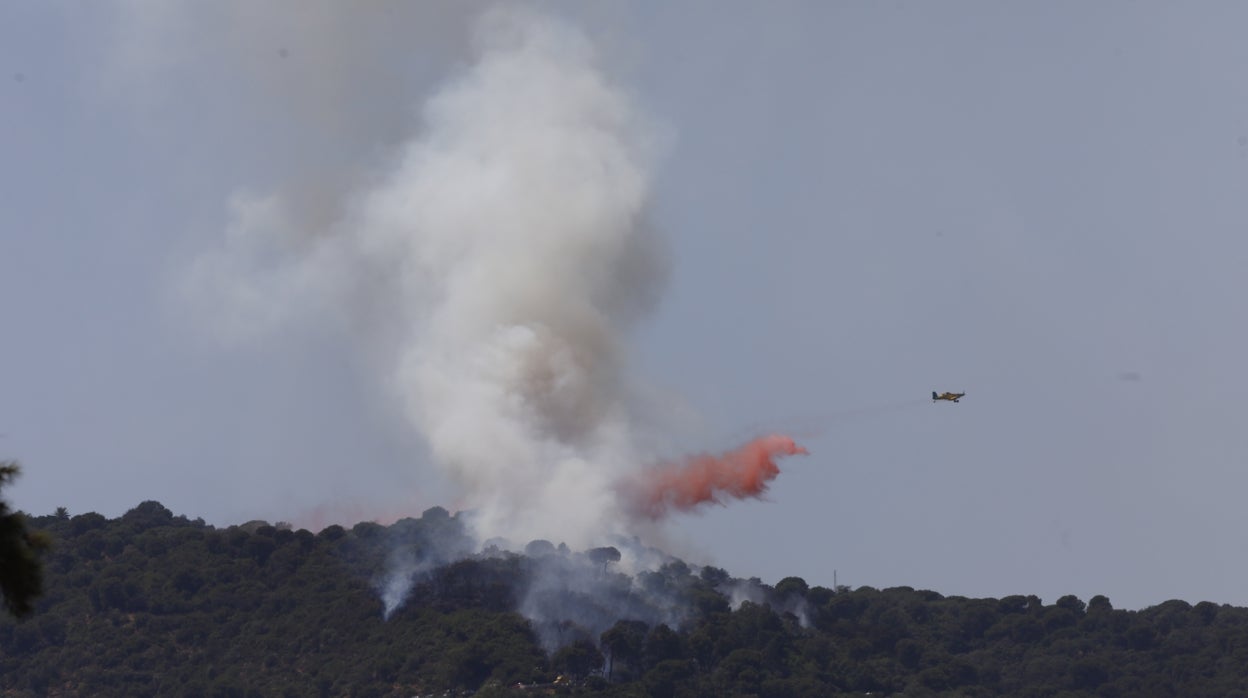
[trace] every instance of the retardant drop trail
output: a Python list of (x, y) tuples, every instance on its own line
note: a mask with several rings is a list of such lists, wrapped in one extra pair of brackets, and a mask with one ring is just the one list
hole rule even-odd
[(775, 461), (779, 457), (809, 453), (790, 437), (783, 435), (768, 435), (753, 440), (735, 450), (719, 455), (704, 454), (689, 457), (682, 461), (661, 464), (642, 474), (639, 480), (624, 488), (633, 496), (633, 504), (638, 512), (652, 519), (659, 519), (674, 511), (688, 511), (706, 503), (724, 504), (723, 498), (742, 499), (759, 497), (780, 471)]

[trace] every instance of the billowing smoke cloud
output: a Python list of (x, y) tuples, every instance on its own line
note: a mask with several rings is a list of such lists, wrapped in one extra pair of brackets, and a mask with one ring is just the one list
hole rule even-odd
[[(593, 45), (581, 31), (560, 20), (513, 6), (485, 12), (474, 24), (471, 59), (424, 103), (417, 120), (375, 142), (356, 136), (372, 156), (344, 156), (350, 175), (318, 177), (310, 188), (295, 184), (267, 196), (236, 195), (224, 246), (194, 263), (186, 285), (191, 297), (218, 309), (223, 329), (245, 337), (300, 315), (348, 318), (343, 324), (376, 361), (437, 465), (462, 488), (477, 538), (554, 539), (581, 549), (702, 503), (758, 496), (778, 473), (775, 458), (805, 452), (785, 436), (765, 436), (721, 457), (700, 456), (662, 466), (646, 448), (625, 350), (630, 329), (655, 305), (667, 267), (648, 217), (649, 178), (656, 154), (654, 128), (603, 71)], [(399, 605), (424, 562), (398, 553), (378, 586), (389, 612)]]
[[(239, 194), (233, 198), (224, 247), (198, 258), (187, 276), (186, 288), (230, 336), (249, 338), (302, 314), (341, 323), (368, 351), (431, 450), (432, 460), (463, 488), (481, 539), (502, 534), (519, 540), (552, 536), (581, 547), (626, 525), (614, 484), (645, 456), (637, 451), (636, 419), (624, 368), (625, 335), (657, 299), (666, 272), (663, 254), (647, 222), (648, 176), (654, 157), (653, 129), (602, 72), (593, 46), (579, 30), (561, 20), (511, 6), (486, 12), (474, 23), (471, 61), (428, 99), (403, 140), (371, 175), (320, 178), (324, 196), (305, 196), (301, 185), (267, 195)], [(368, 157), (341, 158), (356, 168)]]
[(628, 401), (621, 374), (624, 333), (651, 301), (662, 276), (661, 258), (646, 227), (648, 147), (645, 124), (595, 67), (592, 46), (570, 26), (528, 13), (493, 12), (478, 25), (479, 57), (469, 72), (426, 105), (424, 134), (407, 147), (395, 172), (362, 202), (360, 237), (366, 254), (378, 264), (401, 260), (402, 294), (412, 302), (413, 331), (403, 346), (398, 373), (411, 416), (429, 442), (435, 458), (472, 494), (480, 533), (525, 538), (564, 536), (583, 546), (621, 520), (611, 485), (638, 456), (633, 450)]

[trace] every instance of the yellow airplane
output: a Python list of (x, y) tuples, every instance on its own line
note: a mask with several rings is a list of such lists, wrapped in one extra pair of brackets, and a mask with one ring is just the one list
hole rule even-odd
[(966, 392), (960, 393), (956, 393), (946, 392), (938, 394), (933, 390), (932, 395), (932, 401), (945, 400), (957, 403), (961, 397), (965, 396)]

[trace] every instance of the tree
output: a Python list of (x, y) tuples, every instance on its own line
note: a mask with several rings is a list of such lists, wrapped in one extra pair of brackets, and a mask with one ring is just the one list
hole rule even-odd
[(525, 546), (525, 555), (531, 558), (535, 558), (549, 555), (553, 555), (557, 553), (556, 547), (549, 541), (541, 539), (537, 539), (532, 541)]
[(551, 659), (552, 668), (564, 674), (579, 678), (587, 676), (593, 672), (602, 669), (605, 660), (601, 652), (588, 640), (580, 639), (556, 651)]
[(621, 558), (621, 554), (618, 549), (612, 546), (589, 549), (586, 553), (589, 559), (596, 565), (601, 564), (605, 572), (606, 565), (612, 562), (618, 562)]
[(630, 677), (640, 669), (642, 652), (648, 629), (647, 623), (639, 620), (620, 620), (600, 636), (601, 645), (608, 650), (608, 665), (607, 669), (608, 679), (617, 679), (617, 670), (624, 669), (620, 673)]
[[(42, 566), (40, 556), (49, 545), (46, 537), (38, 533), (27, 531), (25, 519), (21, 513), (10, 511), (6, 502), (0, 499), (0, 593), (9, 612), (18, 617), (27, 616), (33, 609), (33, 600), (42, 592), (43, 586)], [(15, 478), (21, 471), (15, 462), (2, 462), (0, 466), (0, 488)]]
[(666, 660), (674, 660), (685, 659), (683, 643), (681, 636), (662, 622), (651, 629), (644, 642), (642, 650), (643, 667), (647, 670)]
[(791, 595), (796, 595), (804, 598), (809, 590), (809, 588), (805, 580), (799, 577), (785, 577), (775, 586), (775, 590), (779, 596), (784, 597)]

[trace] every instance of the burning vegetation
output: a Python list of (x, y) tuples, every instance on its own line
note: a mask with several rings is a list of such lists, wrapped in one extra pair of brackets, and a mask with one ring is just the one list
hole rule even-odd
[[(146, 502), (114, 520), (96, 514), (31, 516), (29, 524), (52, 538), (44, 595), (25, 621), (0, 616), (0, 693), (18, 695), (161, 695), (171, 686), (192, 695), (530, 695), (533, 686), (563, 694), (654, 695), (860, 696), (865, 693), (931, 695), (1237, 695), (1248, 678), (1248, 664), (1226, 661), (1226, 647), (1248, 646), (1248, 609), (1173, 600), (1141, 611), (1116, 610), (1105, 596), (1061, 598), (1047, 605), (1035, 596), (971, 599), (912, 589), (825, 588), (791, 576), (774, 584), (732, 578), (725, 570), (696, 566), (628, 542), (580, 552), (546, 541), (532, 541), (521, 554), (496, 546), (456, 554), (472, 542), (460, 516), (435, 508), (387, 527), (372, 523), (329, 527), (317, 533), (262, 524), (217, 528), (176, 515), (156, 502)], [(408, 601), (386, 620), (374, 585), (395, 545), (409, 549), (415, 562), (451, 555), (416, 572)]]

